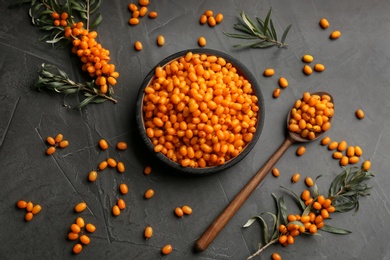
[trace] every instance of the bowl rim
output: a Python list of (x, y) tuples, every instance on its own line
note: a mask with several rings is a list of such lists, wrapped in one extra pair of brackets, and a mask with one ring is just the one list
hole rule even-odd
[[(260, 86), (258, 82), (250, 70), (240, 61), (229, 54), (223, 52), (218, 50), (203, 48), (193, 48), (179, 51), (166, 57), (156, 64), (145, 77), (142, 83), (138, 93), (136, 105), (136, 119), (137, 127), (141, 136), (149, 151), (150, 151), (162, 162), (178, 172), (193, 175), (207, 175), (215, 172), (219, 172), (234, 165), (243, 159), (253, 148), (257, 142), (263, 129), (265, 112), (264, 109), (264, 100)], [(159, 152), (158, 153), (154, 152), (154, 146), (150, 139), (146, 134), (144, 124), (142, 107), (143, 105), (144, 90), (153, 78), (155, 74), (155, 69), (159, 66), (164, 66), (174, 60), (186, 55), (189, 51), (195, 54), (200, 54), (213, 55), (224, 58), (227, 61), (231, 63), (236, 67), (239, 74), (244, 76), (251, 84), (258, 99), (259, 110), (256, 131), (252, 139), (245, 147), (240, 154), (221, 165), (202, 168), (198, 167), (183, 167), (178, 163), (171, 160), (163, 154)]]

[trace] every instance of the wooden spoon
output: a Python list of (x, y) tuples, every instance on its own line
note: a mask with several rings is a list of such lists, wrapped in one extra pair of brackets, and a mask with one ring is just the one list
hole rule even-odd
[[(216, 219), (212, 223), (205, 231), (200, 238), (196, 241), (195, 246), (195, 250), (199, 252), (205, 250), (229, 221), (245, 201), (261, 182), (267, 174), (290, 146), (296, 142), (307, 142), (315, 140), (321, 137), (324, 132), (318, 133), (314, 139), (310, 140), (302, 137), (298, 134), (293, 132), (288, 131), (288, 135), (280, 146), (272, 156), (268, 160), (264, 165), (244, 187)], [(333, 98), (329, 93), (323, 92), (316, 92), (311, 95), (327, 95), (331, 97), (331, 102), (334, 103)], [(290, 110), (287, 117), (287, 123), (288, 125), (291, 118)], [(332, 121), (332, 117), (328, 120)]]

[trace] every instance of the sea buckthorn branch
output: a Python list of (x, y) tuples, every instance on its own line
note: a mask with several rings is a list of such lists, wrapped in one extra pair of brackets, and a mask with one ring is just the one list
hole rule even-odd
[[(31, 1), (19, 0), (18, 3), (30, 3), (29, 15), (32, 17), (32, 23), (41, 29), (48, 32), (40, 39), (59, 47), (71, 42), (73, 46), (71, 50), (73, 54), (77, 55), (82, 63), (82, 71), (87, 72), (93, 80), (85, 83), (77, 83), (70, 80), (67, 76), (63, 78), (55, 66), (43, 64), (40, 73), (40, 77), (35, 85), (39, 89), (51, 89), (65, 94), (65, 95), (83, 92), (85, 97), (75, 108), (80, 108), (92, 103), (100, 103), (106, 100), (110, 100), (116, 103), (117, 101), (111, 97), (114, 93), (113, 88), (117, 83), (117, 79), (120, 75), (115, 69), (115, 65), (110, 63), (110, 51), (104, 48), (97, 40), (98, 32), (90, 30), (100, 24), (102, 20), (102, 15), (97, 12), (100, 6), (101, 0), (87, 0), (83, 1), (71, 0), (64, 1), (60, 3), (56, 0), (33, 0)], [(45, 79), (45, 69), (51, 72), (49, 77)], [(53, 77), (57, 73), (61, 77)], [(49, 82), (49, 86), (43, 86)], [(58, 78), (59, 82), (55, 82)]]
[(244, 44), (240, 44), (234, 45), (234, 47), (241, 48), (245, 47), (256, 48), (266, 48), (274, 46), (278, 46), (279, 48), (289, 46), (285, 42), (288, 33), (292, 25), (291, 24), (285, 29), (280, 41), (278, 41), (278, 37), (271, 18), (271, 7), (264, 21), (256, 16), (256, 24), (243, 10), (240, 14), (242, 21), (240, 21), (232, 27), (244, 34), (240, 34), (230, 33), (224, 32), (225, 35), (229, 37), (248, 40), (256, 40), (256, 41)]
[[(272, 227), (269, 226), (263, 217), (264, 213), (249, 219), (243, 227), (246, 228), (250, 226), (258, 219), (263, 229), (263, 238), (265, 245), (259, 244), (259, 249), (247, 259), (251, 259), (258, 255), (271, 245), (278, 243), (287, 246), (294, 243), (297, 236), (301, 234), (308, 235), (318, 235), (318, 230), (326, 231), (330, 233), (344, 235), (352, 233), (345, 229), (325, 224), (325, 220), (329, 218), (331, 213), (336, 212), (346, 212), (354, 209), (356, 213), (359, 207), (359, 198), (362, 196), (368, 196), (371, 188), (364, 182), (374, 176), (373, 173), (365, 169), (363, 164), (361, 168), (354, 166), (355, 167), (346, 168), (334, 178), (329, 188), (329, 192), (327, 197), (321, 194), (316, 184), (310, 187), (311, 191), (308, 189), (304, 190), (300, 196), (290, 189), (282, 187), (290, 192), (298, 202), (301, 213), (296, 215), (287, 213), (287, 207), (283, 197), (277, 198), (274, 193), (272, 196), (276, 202), (277, 214), (265, 212), (272, 217)], [(316, 180), (322, 176), (321, 174)]]
[(66, 98), (66, 96), (73, 94), (83, 93), (85, 97), (78, 105), (74, 106), (70, 106), (65, 103), (65, 97), (64, 100), (64, 106), (75, 108), (80, 108), (84, 107), (90, 103), (101, 103), (107, 100), (109, 100), (115, 103), (117, 102), (117, 100), (107, 95), (102, 93), (97, 89), (96, 89), (93, 81), (84, 83), (77, 83), (69, 79), (68, 75), (57, 67), (53, 65), (43, 63), (39, 71), (39, 77), (37, 81), (33, 86), (40, 91), (43, 89), (49, 90), (64, 94)]

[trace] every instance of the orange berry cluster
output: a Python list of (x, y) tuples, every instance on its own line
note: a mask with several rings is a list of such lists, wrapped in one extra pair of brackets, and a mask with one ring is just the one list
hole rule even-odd
[(309, 214), (305, 215), (295, 215), (291, 214), (287, 216), (288, 221), (287, 225), (281, 224), (279, 227), (280, 236), (279, 237), (279, 243), (285, 246), (289, 245), (294, 243), (295, 237), (302, 233), (308, 233), (315, 234), (320, 229), (324, 226), (325, 219), (329, 218), (330, 214), (335, 211), (335, 207), (332, 204), (332, 200), (321, 195), (314, 199), (311, 195), (309, 190), (303, 190), (301, 197), (304, 202), (306, 206), (311, 206), (312, 210)]
[(223, 18), (223, 14), (219, 13), (214, 16), (214, 12), (211, 10), (206, 10), (200, 17), (199, 21), (202, 25), (207, 23), (210, 27), (213, 27), (222, 22)]
[(291, 110), (291, 118), (288, 127), (289, 131), (299, 134), (302, 138), (306, 138), (310, 140), (314, 140), (317, 135), (330, 129), (331, 125), (330, 119), (334, 114), (334, 105), (329, 95), (324, 95), (320, 96), (315, 94), (311, 95), (309, 92), (305, 92), (302, 99), (296, 100), (295, 104)]
[(176, 207), (174, 211), (177, 217), (183, 217), (184, 214), (188, 215), (192, 214), (192, 208), (188, 206), (184, 205), (186, 206), (178, 207)]
[(158, 15), (158, 13), (154, 11), (150, 11), (149, 14), (148, 12), (148, 8), (147, 7), (149, 4), (149, 0), (139, 0), (139, 7), (135, 4), (132, 3), (127, 6), (132, 14), (132, 16), (129, 20), (129, 24), (131, 25), (135, 25), (139, 24), (140, 20), (139, 19), (147, 14), (148, 13), (149, 18), (156, 18)]
[(61, 134), (57, 134), (55, 138), (49, 136), (46, 138), (46, 142), (51, 146), (47, 148), (46, 153), (48, 155), (52, 155), (56, 151), (56, 147), (64, 148), (68, 146), (69, 145), (69, 141), (63, 139), (63, 135)]
[[(331, 141), (330, 137), (324, 137), (321, 141), (321, 145), (323, 145), (323, 146), (327, 145), (328, 149), (331, 150), (337, 150), (333, 153), (332, 157), (335, 159), (339, 160), (339, 162), (341, 166), (345, 166), (348, 164), (355, 164), (360, 160), (360, 156), (364, 153), (363, 152), (360, 146), (348, 146), (347, 141), (343, 140), (339, 142), (335, 141)], [(367, 167), (369, 161), (366, 161), (366, 166), (365, 170), (369, 170), (370, 168), (371, 167)]]
[[(120, 199), (117, 200), (117, 204), (113, 206), (112, 211), (113, 215), (115, 216), (119, 216), (121, 212), (122, 209), (123, 211), (126, 207), (126, 204), (124, 200), (120, 198)], [(119, 186), (120, 193), (124, 195), (128, 193), (128, 187), (125, 183), (121, 183)]]
[(67, 12), (64, 12), (60, 14), (57, 12), (52, 12), (51, 17), (53, 18), (53, 22), (54, 26), (60, 26), (64, 27), (68, 25), (68, 20), (67, 22), (68, 17), (69, 17)]
[(71, 224), (70, 228), (71, 232), (68, 233), (68, 239), (72, 241), (79, 239), (79, 243), (75, 244), (73, 248), (73, 253), (78, 254), (82, 251), (83, 247), (83, 245), (88, 245), (90, 242), (90, 238), (85, 234), (83, 234), (83, 228), (85, 227), (86, 231), (90, 233), (91, 233), (95, 232), (96, 228), (93, 224), (89, 223), (85, 225), (85, 222), (83, 218), (79, 217), (78, 217), (75, 222), (75, 223)]
[[(65, 37), (72, 39), (73, 48), (72, 49), (72, 53), (77, 54), (82, 62), (82, 70), (88, 72), (91, 77), (95, 78), (95, 84), (100, 87), (100, 92), (104, 94), (108, 92), (110, 86), (115, 86), (117, 83), (116, 79), (119, 77), (119, 73), (115, 69), (115, 65), (109, 63), (110, 59), (110, 51), (102, 47), (103, 46), (96, 41), (98, 34), (96, 31), (89, 31), (82, 26), (84, 26), (83, 22), (74, 23), (70, 26), (65, 22), (68, 17), (68, 13), (61, 13), (61, 19), (66, 16), (66, 18), (60, 21), (65, 21), (64, 23), (60, 22), (57, 26), (65, 27), (64, 32)], [(51, 17), (57, 17), (57, 12), (53, 12)]]
[(38, 214), (41, 211), (42, 207), (38, 204), (35, 205), (30, 201), (27, 202), (23, 200), (19, 200), (17, 203), (17, 207), (21, 209), (26, 209), (27, 213), (25, 215), (25, 220), (27, 221), (31, 221), (34, 215)]

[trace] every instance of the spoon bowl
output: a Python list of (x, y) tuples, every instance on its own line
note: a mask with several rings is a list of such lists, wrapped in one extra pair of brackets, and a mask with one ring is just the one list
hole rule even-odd
[[(195, 243), (195, 251), (204, 251), (238, 210), (245, 201), (261, 182), (267, 174), (290, 146), (295, 142), (306, 143), (320, 138), (326, 132), (324, 131), (318, 132), (313, 139), (304, 138), (300, 134), (289, 131), (284, 141), (264, 165), (252, 178), (243, 188), (223, 211), (206, 230), (199, 239)], [(333, 96), (326, 92), (316, 92), (311, 95), (327, 95), (330, 97), (330, 101), (334, 104)], [(291, 109), (287, 116), (287, 125), (289, 124), (291, 117)], [(329, 122), (333, 119), (330, 116)]]

